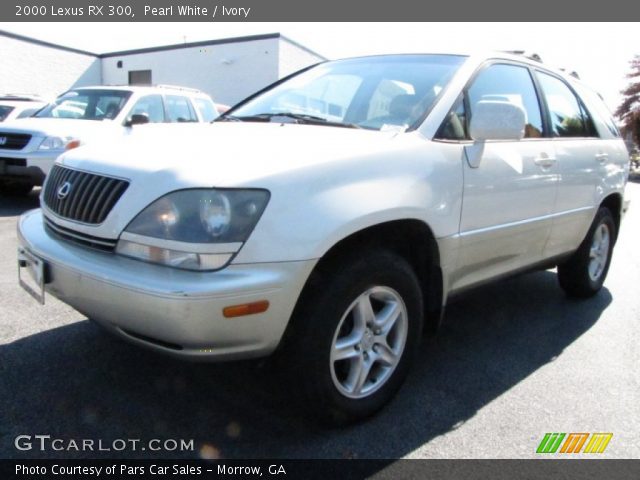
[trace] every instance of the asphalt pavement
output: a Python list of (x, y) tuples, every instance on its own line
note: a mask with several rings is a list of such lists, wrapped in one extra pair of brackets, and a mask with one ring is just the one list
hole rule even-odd
[[(331, 429), (320, 426), (290, 406), (289, 394), (294, 389), (269, 362), (257, 361), (220, 364), (193, 364), (167, 358), (116, 339), (70, 308), (48, 295), (44, 308), (18, 287), (16, 260), (16, 216), (38, 205), (37, 191), (24, 199), (0, 198), (0, 458), (193, 458), (531, 458), (546, 432), (609, 432), (614, 434), (601, 458), (640, 458), (640, 178), (630, 182), (626, 191), (632, 205), (624, 221), (605, 288), (594, 298), (582, 302), (567, 299), (558, 286), (554, 270), (533, 273), (474, 290), (448, 307), (444, 326), (436, 337), (425, 339), (413, 371), (394, 401), (376, 417), (349, 428)], [(18, 450), (14, 444), (19, 435), (49, 435), (65, 443), (90, 439), (111, 447), (116, 439), (140, 439), (143, 446), (151, 439), (193, 440), (194, 451), (90, 451)]]

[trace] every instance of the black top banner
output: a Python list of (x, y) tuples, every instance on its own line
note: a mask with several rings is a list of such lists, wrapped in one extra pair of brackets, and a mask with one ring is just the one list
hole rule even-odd
[(483, 0), (460, 2), (397, 0), (389, 2), (326, 0), (318, 1), (283, 0), (67, 0), (15, 0), (0, 2), (0, 20), (13, 22), (54, 21), (146, 22), (187, 21), (207, 22), (320, 21), (589, 21), (631, 21), (640, 19), (640, 7), (638, 3), (625, 0), (609, 0), (605, 2), (582, 2), (574, 0), (539, 0), (532, 2), (505, 0)]

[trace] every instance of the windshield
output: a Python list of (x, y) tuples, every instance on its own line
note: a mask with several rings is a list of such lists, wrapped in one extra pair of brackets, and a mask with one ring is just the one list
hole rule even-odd
[(55, 101), (44, 108), (35, 115), (36, 117), (55, 118), (64, 118), (94, 120), (110, 120), (115, 118), (121, 110), (132, 93), (128, 91), (114, 90), (91, 89), (89, 90), (71, 90), (58, 97)]
[(219, 120), (266, 121), (284, 121), (288, 117), (292, 122), (347, 126), (380, 130), (388, 128), (400, 128), (404, 130), (423, 120), (440, 91), (445, 87), (465, 58), (460, 56), (436, 55), (397, 55), (351, 59), (324, 63), (298, 74), (224, 115)]

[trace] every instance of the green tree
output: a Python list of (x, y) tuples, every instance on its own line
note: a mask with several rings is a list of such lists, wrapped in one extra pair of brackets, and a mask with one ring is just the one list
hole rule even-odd
[(625, 134), (631, 134), (633, 140), (636, 145), (640, 145), (640, 55), (635, 55), (630, 62), (630, 72), (626, 75), (630, 82), (626, 89), (621, 92), (624, 96), (623, 101), (614, 114), (622, 121), (622, 129)]

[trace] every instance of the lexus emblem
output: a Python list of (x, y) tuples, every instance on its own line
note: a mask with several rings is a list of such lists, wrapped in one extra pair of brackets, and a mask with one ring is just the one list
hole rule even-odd
[(58, 199), (62, 200), (67, 197), (71, 190), (72, 186), (73, 185), (69, 182), (65, 182), (57, 191), (57, 195)]
[(0, 145), (5, 145), (7, 141), (7, 137), (0, 137)]

